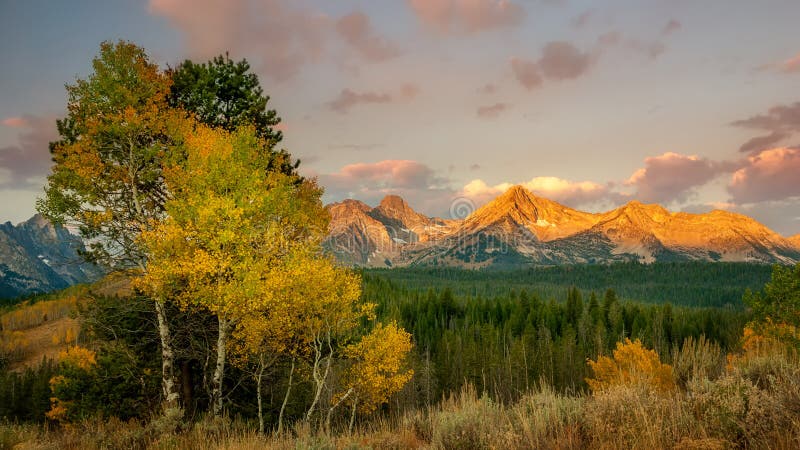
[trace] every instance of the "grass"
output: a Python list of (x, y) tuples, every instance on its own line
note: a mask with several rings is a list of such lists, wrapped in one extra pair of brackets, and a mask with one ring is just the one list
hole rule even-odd
[[(757, 374), (751, 370), (752, 362), (742, 359), (716, 378), (692, 377), (684, 388), (665, 394), (641, 384), (613, 386), (592, 394), (561, 394), (543, 384), (513, 404), (502, 405), (468, 387), (427, 410), (409, 411), (396, 418), (379, 416), (361, 423), (353, 434), (347, 434), (344, 423), (332, 434), (314, 430), (308, 423), (300, 422), (284, 435), (258, 435), (254, 423), (237, 420), (205, 418), (175, 434), (157, 420), (148, 422), (93, 419), (57, 428), (40, 425), (0, 424), (0, 448), (73, 449), (144, 448), (215, 449), (279, 449), (302, 448), (325, 449), (354, 448), (397, 449), (405, 448), (458, 449), (720, 449), (734, 448), (800, 449), (800, 365), (796, 358), (788, 359), (777, 354), (769, 364), (760, 359)], [(771, 380), (759, 386), (761, 377)]]

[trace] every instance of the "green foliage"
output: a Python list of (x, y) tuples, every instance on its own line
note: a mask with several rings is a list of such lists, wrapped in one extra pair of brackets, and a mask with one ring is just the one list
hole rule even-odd
[(28, 368), (20, 372), (7, 371), (0, 367), (0, 418), (15, 421), (43, 421), (50, 406), (50, 387), (49, 382), (56, 370), (56, 364), (50, 360), (44, 359), (40, 365), (34, 368)]
[(763, 291), (755, 293), (748, 291), (744, 297), (745, 303), (753, 309), (755, 328), (766, 332), (800, 349), (800, 337), (797, 330), (800, 326), (800, 263), (794, 267), (783, 267), (778, 265), (774, 266), (770, 281), (765, 285)]
[(78, 226), (84, 238), (93, 239), (90, 254), (94, 259), (109, 263), (140, 264), (143, 256), (134, 241), (148, 221), (160, 218), (167, 195), (162, 182), (162, 161), (166, 147), (170, 144), (170, 129), (177, 118), (165, 104), (170, 82), (148, 58), (144, 50), (129, 42), (121, 41), (117, 43), (102, 42), (99, 55), (92, 61), (93, 71), (88, 77), (68, 86), (67, 117), (57, 122), (60, 139), (49, 146), (54, 160), (44, 197), (37, 202), (37, 210), (55, 224), (71, 223)]
[(747, 263), (699, 262), (644, 264), (634, 263), (620, 263), (603, 265), (542, 266), (503, 270), (466, 270), (458, 268), (425, 268), (375, 269), (365, 270), (365, 274), (375, 274), (387, 279), (406, 289), (424, 291), (431, 286), (448, 287), (455, 293), (475, 297), (491, 297), (524, 290), (537, 293), (542, 297), (561, 297), (566, 288), (573, 286), (579, 289), (586, 300), (592, 290), (601, 294), (611, 287), (614, 292), (611, 299), (623, 299), (651, 303), (671, 302), (674, 306), (725, 307), (743, 308), (742, 296), (746, 289), (760, 289), (769, 279), (771, 266)]
[(276, 128), (281, 120), (274, 109), (267, 109), (269, 97), (265, 95), (256, 74), (250, 71), (250, 64), (245, 60), (234, 62), (226, 55), (218, 56), (207, 62), (198, 64), (187, 60), (171, 71), (172, 84), (168, 99), (170, 106), (184, 109), (193, 114), (198, 121), (215, 128), (220, 128), (231, 132), (242, 126), (253, 125), (258, 137), (263, 140), (262, 149), (270, 155), (271, 169), (293, 176), (300, 161), (292, 164), (290, 156), (285, 150), (278, 151), (273, 149), (282, 139), (282, 132)]

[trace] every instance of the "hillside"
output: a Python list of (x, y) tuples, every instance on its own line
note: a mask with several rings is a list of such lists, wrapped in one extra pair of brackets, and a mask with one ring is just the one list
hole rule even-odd
[(326, 246), (339, 260), (348, 264), (371, 267), (424, 266), (447, 266), (474, 267), (626, 262), (717, 261), (791, 264), (800, 260), (800, 237), (784, 238), (748, 216), (719, 210), (701, 214), (667, 211), (663, 206), (632, 201), (614, 210), (601, 213), (583, 212), (537, 196), (521, 186), (514, 186), (461, 221), (424, 217), (397, 196), (386, 197), (377, 208), (372, 208), (361, 202), (350, 200), (328, 206), (332, 219)]

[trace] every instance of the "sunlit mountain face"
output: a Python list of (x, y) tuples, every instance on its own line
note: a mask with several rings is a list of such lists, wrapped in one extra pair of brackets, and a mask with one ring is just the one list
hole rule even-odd
[(327, 205), (332, 217), (326, 247), (343, 263), (362, 266), (381, 267), (416, 265), (446, 265), (472, 267), (517, 264), (607, 263), (621, 261), (653, 262), (699, 260), (793, 263), (800, 260), (800, 240), (797, 236), (785, 238), (748, 216), (720, 210), (702, 214), (671, 212), (659, 205), (632, 201), (618, 208), (602, 213), (583, 212), (535, 195), (521, 186), (515, 186), (461, 220), (430, 218), (415, 211), (399, 196), (387, 196), (375, 209), (360, 201), (350, 200)]

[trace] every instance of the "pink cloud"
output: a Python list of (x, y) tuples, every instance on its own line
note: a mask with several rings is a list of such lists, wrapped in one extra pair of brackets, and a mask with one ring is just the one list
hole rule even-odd
[(286, 0), (232, 0), (224, 2), (213, 0), (149, 0), (148, 10), (151, 14), (164, 17), (182, 33), (184, 42), (192, 57), (207, 58), (229, 51), (234, 55), (246, 54), (252, 61), (257, 69), (273, 79), (280, 81), (288, 79), (296, 75), (302, 66), (320, 58), (324, 50), (326, 33), (330, 27), (330, 19), (323, 14), (297, 6), (297, 3)]
[(398, 56), (400, 53), (399, 49), (391, 42), (380, 36), (376, 35), (375, 31), (370, 24), (369, 17), (360, 12), (355, 12), (340, 18), (336, 23), (336, 29), (340, 36), (362, 56), (366, 60), (372, 62), (380, 62)]
[(442, 33), (474, 33), (499, 28), (514, 26), (521, 23), (525, 15), (525, 11), (520, 5), (508, 0), (407, 0), (419, 20), (428, 26)]
[(23, 117), (9, 117), (1, 121), (3, 125), (13, 128), (17, 128), (28, 127), (29, 125), (28, 121)]
[(797, 55), (781, 63), (780, 67), (783, 72), (788, 73), (800, 72), (800, 52)]
[(728, 186), (728, 192), (733, 196), (733, 200), (738, 203), (749, 203), (774, 200), (781, 200), (800, 195), (800, 148), (790, 148), (782, 147), (762, 151), (757, 154), (748, 157), (743, 166), (733, 173), (731, 180)]
[(706, 184), (722, 172), (730, 168), (725, 164), (720, 164), (694, 155), (689, 156), (671, 152), (667, 152), (659, 156), (645, 158), (645, 166), (636, 171), (624, 184), (635, 187), (637, 191), (632, 195), (635, 199), (646, 202), (668, 203), (672, 201), (685, 201), (696, 187)]
[(503, 103), (496, 103), (496, 104), (484, 106), (477, 107), (477, 116), (481, 118), (490, 119), (498, 117), (500, 115), (510, 107), (510, 105)]
[(536, 63), (515, 57), (510, 62), (512, 70), (516, 78), (525, 88), (529, 90), (540, 87), (543, 81)]
[(322, 174), (318, 176), (321, 185), (325, 187), (326, 201), (336, 201), (346, 198), (354, 198), (374, 205), (386, 195), (393, 194), (400, 195), (410, 203), (414, 209), (433, 215), (440, 215), (447, 211), (454, 192), (448, 185), (448, 181), (425, 164), (411, 160), (384, 160), (372, 163), (357, 163), (346, 165), (334, 173)]

